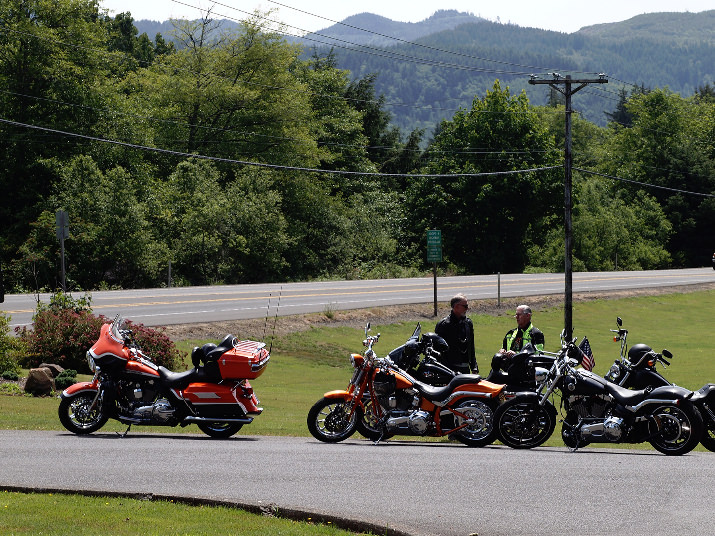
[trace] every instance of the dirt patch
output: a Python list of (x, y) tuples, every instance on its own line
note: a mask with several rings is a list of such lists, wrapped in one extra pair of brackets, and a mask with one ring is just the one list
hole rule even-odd
[[(190, 339), (205, 340), (222, 339), (226, 334), (231, 333), (241, 338), (265, 339), (271, 335), (279, 336), (320, 326), (342, 326), (361, 327), (368, 321), (374, 324), (388, 324), (422, 319), (434, 321), (434, 303), (389, 306), (341, 311), (337, 310), (327, 313), (316, 313), (301, 315), (281, 316), (277, 318), (265, 318), (202, 323), (168, 325), (163, 327), (166, 334), (175, 341)], [(470, 300), (470, 312), (497, 316), (513, 311), (520, 303), (526, 303), (536, 312), (563, 305), (563, 294), (547, 295), (512, 298), (504, 298), (499, 305), (496, 299)], [(600, 299), (616, 299), (637, 296), (683, 293), (715, 289), (715, 283), (601, 292), (573, 293), (573, 302), (579, 302)], [(449, 303), (438, 303), (438, 316), (445, 316), (449, 310)]]

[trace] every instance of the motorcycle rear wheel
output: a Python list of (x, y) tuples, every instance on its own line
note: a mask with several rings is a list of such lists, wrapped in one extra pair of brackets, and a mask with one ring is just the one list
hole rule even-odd
[(315, 438), (323, 442), (332, 443), (343, 441), (353, 435), (357, 429), (357, 423), (361, 421), (363, 417), (361, 408), (356, 407), (354, 412), (350, 416), (350, 408), (344, 400), (328, 398), (324, 397), (314, 404), (308, 414), (307, 421), (308, 429)]
[[(454, 409), (466, 415), (475, 422), (453, 433), (453, 437), (465, 445), (472, 447), (481, 447), (490, 444), (496, 439), (497, 433), (495, 423), (495, 415), (493, 409), (483, 401), (474, 399), (460, 402)], [(462, 418), (454, 415), (456, 426), (460, 426), (463, 422)]]
[(658, 407), (651, 415), (660, 421), (661, 431), (657, 436), (650, 440), (650, 444), (661, 453), (668, 455), (683, 455), (693, 450), (702, 439), (703, 431), (703, 422), (699, 411), (690, 403), (686, 401), (677, 406), (673, 405), (666, 405)]
[(196, 423), (200, 430), (211, 437), (221, 439), (230, 437), (237, 433), (242, 428), (243, 424), (237, 423)]
[(550, 407), (540, 405), (536, 399), (525, 400), (515, 397), (499, 406), (496, 412), (495, 426), (499, 440), (509, 447), (517, 449), (527, 449), (539, 446), (549, 439), (555, 429), (556, 421), (556, 412)]
[(99, 429), (107, 422), (108, 418), (101, 410), (101, 406), (98, 401), (93, 410), (91, 407), (96, 397), (96, 392), (90, 391), (83, 391), (67, 397), (62, 397), (59, 405), (58, 412), (59, 420), (66, 429), (71, 432), (80, 435), (91, 433)]

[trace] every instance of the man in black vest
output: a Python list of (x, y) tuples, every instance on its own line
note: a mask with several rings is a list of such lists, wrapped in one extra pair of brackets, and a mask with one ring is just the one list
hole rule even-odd
[(476, 361), (473, 323), (466, 315), (469, 307), (467, 298), (462, 294), (457, 294), (450, 301), (451, 309), (450, 314), (437, 324), (435, 330), (436, 334), (445, 339), (449, 346), (449, 350), (443, 353), (439, 360), (448, 367), (458, 373), (478, 373), (478, 367)]

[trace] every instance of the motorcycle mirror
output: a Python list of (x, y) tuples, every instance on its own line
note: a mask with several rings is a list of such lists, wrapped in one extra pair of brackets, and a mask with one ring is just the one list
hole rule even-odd
[(673, 358), (673, 354), (669, 351), (667, 349), (663, 349), (662, 354), (665, 357), (669, 359)]
[(617, 317), (617, 325), (620, 327), (622, 327), (622, 322), (623, 324), (621, 317)]

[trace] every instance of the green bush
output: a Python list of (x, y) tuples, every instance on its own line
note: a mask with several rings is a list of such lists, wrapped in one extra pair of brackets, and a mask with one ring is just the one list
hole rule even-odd
[(18, 362), (18, 357), (22, 348), (22, 344), (20, 340), (10, 335), (10, 329), (9, 327), (10, 317), (4, 314), (0, 314), (0, 370), (3, 374), (3, 376), (7, 373), (13, 373), (18, 374), (21, 368)]
[(57, 391), (61, 391), (72, 385), (76, 382), (77, 371), (72, 369), (66, 369), (58, 375), (55, 379), (55, 386)]
[[(52, 362), (65, 368), (90, 373), (86, 360), (86, 352), (98, 339), (102, 325), (108, 321), (105, 317), (92, 315), (89, 296), (76, 300), (65, 294), (57, 293), (51, 299), (49, 305), (40, 304), (33, 318), (33, 329), (29, 330), (23, 327), (18, 333), (21, 340), (26, 344), (28, 354), (23, 364), (28, 367), (35, 367), (44, 362)], [(182, 361), (180, 353), (170, 339), (161, 332), (127, 321), (127, 327), (132, 329), (137, 343), (142, 349), (156, 364), (171, 368)]]
[(14, 371), (10, 371), (6, 370), (7, 371), (3, 371), (0, 375), (1, 378), (10, 381), (18, 381), (19, 379), (19, 375), (18, 373)]

